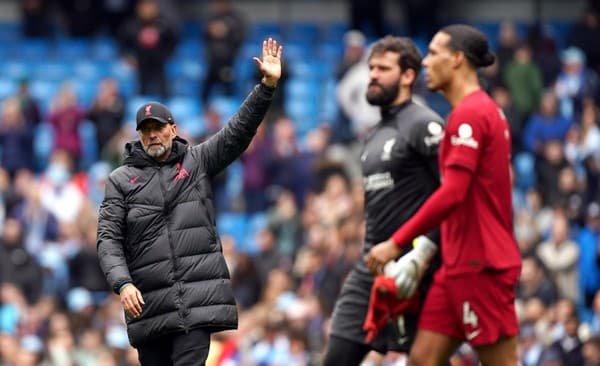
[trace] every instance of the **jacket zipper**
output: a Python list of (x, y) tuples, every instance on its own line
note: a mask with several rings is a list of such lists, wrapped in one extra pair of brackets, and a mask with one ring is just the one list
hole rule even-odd
[[(174, 278), (175, 282), (175, 286), (177, 293), (177, 301), (179, 302), (179, 306), (177, 310), (179, 314), (182, 319), (182, 322), (186, 335), (189, 331), (188, 326), (184, 318), (185, 312), (183, 300), (183, 291), (182, 286), (179, 279), (177, 268), (177, 263), (175, 255), (175, 250), (169, 225), (170, 221), (170, 210), (168, 210), (168, 205), (167, 201), (164, 201), (163, 206), (163, 215), (165, 219), (166, 223), (167, 236), (169, 245), (170, 253), (170, 257), (173, 268)], [(160, 167), (158, 167), (159, 173), (159, 178), (162, 195), (164, 200), (166, 197), (166, 189), (164, 185), (163, 174), (163, 169)]]

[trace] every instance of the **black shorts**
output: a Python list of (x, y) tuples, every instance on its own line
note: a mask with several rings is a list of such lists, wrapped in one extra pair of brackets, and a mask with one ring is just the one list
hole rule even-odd
[(369, 344), (365, 343), (366, 332), (362, 330), (368, 309), (370, 293), (374, 278), (367, 270), (362, 262), (358, 262), (346, 279), (336, 302), (332, 318), (331, 335), (357, 343), (367, 345), (372, 349), (381, 353), (386, 353), (387, 351), (408, 352), (414, 340), (417, 328), (418, 318), (418, 313), (411, 313), (402, 315), (395, 321), (391, 322), (379, 332), (375, 339)]

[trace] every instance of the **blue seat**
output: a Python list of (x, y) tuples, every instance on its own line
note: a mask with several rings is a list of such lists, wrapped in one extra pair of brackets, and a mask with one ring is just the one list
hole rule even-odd
[(52, 126), (47, 123), (41, 123), (34, 127), (34, 131), (33, 146), (36, 165), (36, 170), (40, 171), (44, 170), (47, 165), (50, 155), (53, 149), (54, 143), (54, 137), (53, 130)]
[(35, 79), (45, 81), (52, 81), (59, 82), (71, 78), (73, 75), (73, 67), (70, 63), (66, 62), (54, 61), (48, 61), (41, 60), (41, 61), (33, 64), (32, 77)]
[(343, 38), (345, 33), (350, 30), (349, 25), (345, 22), (333, 22), (329, 23), (323, 24), (320, 35), (321, 40), (326, 41), (336, 42), (343, 45)]
[(198, 138), (206, 132), (206, 125), (202, 116), (200, 115), (196, 115), (192, 116), (189, 116), (182, 119), (178, 119), (175, 117), (178, 128), (178, 132), (181, 131), (181, 133), (189, 135), (194, 138)]
[(290, 41), (311, 42), (317, 42), (320, 31), (318, 25), (314, 23), (306, 22), (296, 22), (288, 25), (285, 30), (285, 40), (289, 42)]
[(206, 71), (205, 63), (201, 62), (197, 55), (196, 57), (178, 58), (174, 58), (170, 60), (167, 64), (166, 68), (167, 76), (172, 79), (180, 77), (183, 77), (198, 81), (203, 79)]
[(48, 60), (50, 55), (50, 46), (49, 42), (45, 39), (27, 39), (19, 43), (18, 47), (14, 49), (13, 57), (18, 59), (33, 60)]
[(248, 221), (245, 214), (237, 213), (229, 213), (225, 212), (219, 214), (216, 220), (217, 224), (217, 228), (220, 235), (228, 235), (232, 236), (235, 240), (236, 244), (236, 249), (240, 250), (246, 245), (247, 239), (247, 225)]
[(54, 97), (59, 88), (60, 83), (55, 81), (39, 80), (33, 80), (30, 84), (30, 91), (32, 96), (42, 103), (45, 102), (49, 103)]
[(108, 61), (117, 59), (119, 55), (119, 49), (116, 41), (111, 38), (103, 37), (99, 37), (92, 42), (90, 51), (93, 58), (97, 60)]
[(526, 152), (522, 152), (514, 156), (513, 165), (516, 185), (521, 189), (525, 191), (534, 186), (536, 182), (535, 163), (535, 157), (530, 153)]
[(86, 170), (95, 162), (98, 160), (98, 149), (96, 137), (96, 129), (94, 124), (88, 120), (84, 120), (79, 126), (78, 132), (81, 139), (82, 145), (82, 154), (79, 163), (80, 164), (79, 169)]
[(20, 39), (22, 32), (21, 22), (0, 22), (0, 39), (5, 40), (11, 40)]
[(10, 60), (0, 61), (0, 72), (3, 77), (7, 78), (11, 78), (17, 80), (23, 78), (28, 78), (31, 76), (33, 65), (30, 61), (19, 60), (15, 59), (8, 59)]
[(57, 59), (66, 60), (89, 58), (91, 55), (91, 43), (89, 40), (81, 38), (64, 38), (58, 40), (55, 46), (53, 47), (54, 55)]
[(18, 90), (18, 85), (16, 81), (9, 79), (3, 78), (1, 79), (0, 80), (0, 100), (3, 99), (14, 96)]
[(86, 107), (90, 107), (97, 93), (98, 83), (95, 81), (80, 79), (75, 79), (71, 81), (71, 82), (77, 97), (78, 102)]
[(268, 215), (265, 213), (259, 212), (254, 214), (253, 214), (248, 217), (247, 236), (248, 240), (247, 241), (246, 251), (251, 254), (259, 254), (260, 249), (257, 240), (257, 236), (259, 232), (266, 228), (268, 223)]
[(221, 117), (222, 123), (226, 123), (237, 111), (240, 105), (241, 105), (241, 101), (234, 97), (217, 96), (211, 98), (208, 103), (211, 109), (215, 110), (219, 115)]
[(102, 79), (108, 77), (111, 73), (111, 69), (110, 64), (105, 62), (86, 60), (78, 60), (73, 64), (74, 76), (80, 79), (88, 80), (97, 82)]
[(186, 119), (199, 116), (201, 113), (201, 106), (198, 99), (189, 97), (176, 96), (169, 99), (166, 103), (177, 123)]
[(269, 37), (276, 39), (281, 39), (282, 29), (281, 25), (279, 23), (263, 22), (259, 22), (250, 27), (249, 32), (249, 36), (246, 40), (250, 42), (256, 43), (256, 41), (261, 41)]
[(284, 59), (290, 62), (307, 60), (313, 57), (313, 48), (310, 44), (305, 42), (290, 41), (286, 42), (285, 46)]
[(201, 82), (199, 81), (183, 77), (179, 77), (172, 81), (170, 87), (171, 92), (175, 95), (179, 96), (188, 97), (199, 99), (199, 93), (201, 86)]
[(292, 78), (286, 83), (285, 90), (285, 100), (289, 99), (308, 98), (312, 96), (318, 99), (319, 95), (319, 87), (318, 83), (313, 80), (302, 79), (298, 78)]
[(205, 51), (203, 46), (202, 48), (202, 44), (198, 39), (192, 38), (186, 38), (179, 43), (176, 49), (175, 53), (175, 57), (184, 58), (189, 58), (193, 59), (198, 60), (205, 56)]
[(323, 62), (327, 62), (332, 63), (336, 65), (339, 63), (343, 56), (344, 50), (343, 44), (339, 42), (334, 42), (329, 41), (325, 42), (322, 42), (318, 45), (317, 50), (317, 55), (319, 60)]

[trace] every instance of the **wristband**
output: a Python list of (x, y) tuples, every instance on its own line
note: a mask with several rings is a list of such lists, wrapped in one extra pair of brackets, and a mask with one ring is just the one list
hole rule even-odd
[(119, 291), (118, 289), (119, 294), (120, 294), (124, 287), (125, 287), (132, 284), (131, 282), (127, 282), (125, 283), (119, 287)]

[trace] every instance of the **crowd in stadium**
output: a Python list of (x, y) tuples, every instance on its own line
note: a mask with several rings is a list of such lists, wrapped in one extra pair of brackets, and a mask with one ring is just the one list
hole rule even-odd
[[(329, 319), (342, 282), (354, 262), (361, 259), (364, 234), (363, 189), (358, 161), (361, 139), (379, 116), (359, 96), (346, 94), (344, 88), (366, 89), (364, 55), (370, 42), (377, 38), (376, 27), (350, 31), (350, 24), (334, 25), (310, 24), (279, 34), (286, 26), (250, 23), (230, 8), (176, 27), (172, 17), (177, 7), (159, 0), (152, 9), (116, 8), (110, 27), (95, 25), (66, 2), (47, 8), (44, 1), (23, 1), (23, 17), (16, 31), (0, 26), (1, 55), (0, 72), (0, 366), (52, 365), (113, 366), (138, 365), (136, 350), (129, 345), (121, 303), (109, 288), (98, 264), (96, 246), (97, 214), (109, 172), (119, 165), (125, 142), (136, 138), (133, 112), (147, 100), (161, 100), (172, 109), (181, 136), (197, 144), (218, 131), (259, 78), (250, 57), (259, 53), (258, 39), (278, 35), (284, 47), (285, 75), (269, 115), (244, 155), (213, 182), (218, 226), (240, 313), (239, 330), (214, 334), (207, 365), (319, 365), (327, 338)], [(522, 330), (519, 337), (522, 365), (600, 365), (600, 48), (600, 9), (590, 6), (576, 23), (521, 25), (504, 19), (483, 25), (499, 61), (480, 74), (487, 91), (505, 112), (513, 135), (513, 200), (515, 233), (523, 259), (516, 302)], [(450, 108), (420, 83), (414, 93), (444, 116)], [(405, 359), (402, 354), (372, 355), (364, 364), (401, 365)], [(473, 352), (465, 345), (453, 357), (453, 365), (477, 365)], [(50, 11), (63, 13), (63, 28), (48, 23), (43, 15)], [(234, 36), (216, 41), (212, 37), (231, 25)], [(431, 34), (419, 34), (423, 54)], [(150, 20), (156, 23), (153, 33), (141, 26)], [(60, 55), (60, 44), (71, 52), (71, 56)], [(108, 29), (122, 29), (111, 36)], [(148, 61), (148, 54), (161, 56)]]

